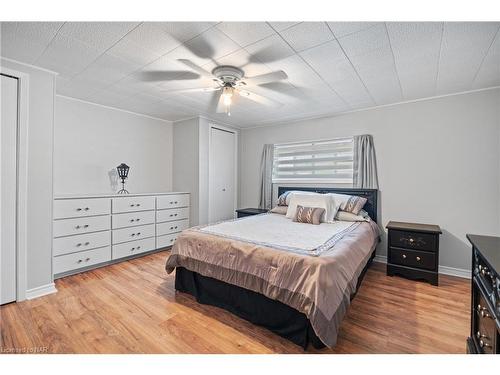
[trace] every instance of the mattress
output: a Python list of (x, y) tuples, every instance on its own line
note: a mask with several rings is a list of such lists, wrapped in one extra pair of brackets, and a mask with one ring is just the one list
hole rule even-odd
[(358, 278), (378, 242), (379, 234), (378, 228), (374, 222), (341, 222), (316, 225), (293, 222), (282, 215), (274, 214), (263, 214), (190, 229), (181, 233), (174, 245), (166, 264), (166, 269), (170, 274), (177, 267), (183, 267), (196, 273), (263, 294), (267, 297), (281, 302), (305, 314), (309, 319), (316, 334), (326, 346), (332, 346), (336, 344), (338, 330), (349, 305), (351, 296), (355, 291)]

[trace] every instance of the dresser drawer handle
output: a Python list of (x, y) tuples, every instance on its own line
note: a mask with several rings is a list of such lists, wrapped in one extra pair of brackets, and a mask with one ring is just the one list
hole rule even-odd
[(80, 225), (76, 225), (75, 228), (75, 229), (79, 229), (82, 227)]
[(178, 202), (176, 201), (173, 203), (178, 204)]
[(91, 243), (89, 242), (85, 242), (84, 245), (87, 246)]
[(80, 247), (82, 244), (83, 243), (78, 243), (77, 242), (76, 247)]
[(83, 226), (83, 228), (88, 228), (90, 226), (86, 224), (86, 225)]
[(416, 258), (417, 261), (420, 261), (421, 259), (418, 255)]
[(174, 238), (172, 238), (171, 237), (170, 242), (172, 242), (176, 239)]
[(77, 208), (76, 211), (82, 211), (82, 208)]
[(168, 203), (172, 204), (175, 202), (171, 201)]
[(404, 254), (402, 256), (403, 259), (406, 259), (407, 256)]
[(91, 258), (86, 258), (85, 260), (87, 263), (90, 259)]
[(135, 218), (137, 219), (131, 219), (130, 222), (136, 222), (140, 221), (140, 218)]
[(83, 261), (84, 260), (80, 259), (76, 262), (78, 263), (82, 263)]
[(135, 249), (135, 247), (133, 247), (132, 246), (131, 251), (134, 251)]
[(85, 207), (84, 210), (87, 211), (89, 210), (89, 207)]

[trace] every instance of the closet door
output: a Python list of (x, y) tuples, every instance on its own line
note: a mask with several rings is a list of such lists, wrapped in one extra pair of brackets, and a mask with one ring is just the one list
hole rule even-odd
[(16, 280), (17, 276), (16, 267), (16, 223), (17, 169), (16, 165), (17, 155), (17, 133), (18, 79), (0, 74), (1, 80), (1, 88), (0, 92), (1, 108), (0, 147), (0, 255), (0, 304), (5, 304), (16, 300)]
[(223, 220), (234, 218), (235, 206), (235, 192), (236, 164), (235, 166), (236, 135), (232, 132), (212, 127), (210, 137), (209, 189), (209, 220), (211, 223)]

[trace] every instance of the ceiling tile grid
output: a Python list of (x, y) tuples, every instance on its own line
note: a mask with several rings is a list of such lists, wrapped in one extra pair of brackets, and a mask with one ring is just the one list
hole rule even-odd
[[(500, 85), (500, 22), (211, 22), (1, 22), (0, 56), (9, 58), (58, 72), (56, 93), (174, 121), (198, 115), (203, 115), (241, 127), (271, 124), (275, 122), (332, 114), (360, 108), (496, 86)], [(247, 88), (277, 103), (273, 106), (259, 104), (244, 97), (236, 97), (230, 115), (214, 113), (213, 94), (205, 92), (189, 93), (180, 90), (214, 86), (213, 79), (177, 60), (186, 59), (210, 72), (219, 65), (231, 65), (241, 68), (248, 77), (279, 71), (286, 72), (286, 79)]]

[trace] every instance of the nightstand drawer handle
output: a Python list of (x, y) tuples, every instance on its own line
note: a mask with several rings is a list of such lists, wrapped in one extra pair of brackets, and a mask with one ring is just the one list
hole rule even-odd
[(481, 339), (484, 338), (489, 340), (489, 338), (485, 335), (483, 334), (479, 331), (477, 331), (476, 335), (477, 339)]
[(403, 259), (406, 259), (407, 256), (404, 254), (402, 256)]
[(416, 258), (417, 261), (420, 261), (421, 259), (418, 255)]
[(482, 340), (480, 340), (479, 343), (479, 345), (481, 348), (486, 347), (491, 347), (491, 345), (487, 343), (486, 343)]

